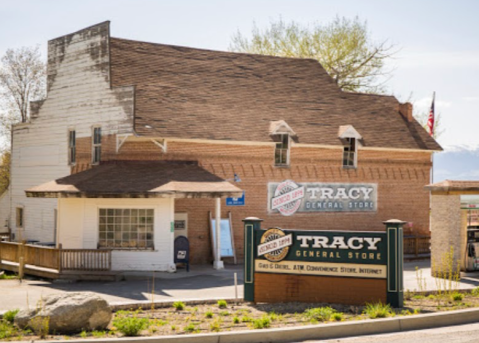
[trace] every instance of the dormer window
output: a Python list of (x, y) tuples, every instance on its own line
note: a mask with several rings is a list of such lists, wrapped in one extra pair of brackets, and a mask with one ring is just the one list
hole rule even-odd
[(343, 143), (343, 158), (342, 160), (343, 168), (357, 168), (357, 160), (359, 140), (363, 139), (356, 129), (351, 125), (346, 125), (344, 126), (340, 126), (339, 129), (338, 137)]
[(288, 124), (283, 120), (279, 120), (270, 122), (269, 133), (275, 143), (275, 166), (288, 166), (290, 162), (290, 149), (291, 141), (292, 137), (297, 137), (296, 134)]
[(281, 134), (277, 135), (279, 138), (279, 142), (276, 143), (275, 150), (275, 165), (278, 166), (285, 166), (289, 165), (290, 140), (289, 134)]
[(356, 138), (346, 138), (345, 141), (346, 143), (343, 149), (343, 167), (348, 167), (353, 168), (357, 167), (357, 142)]

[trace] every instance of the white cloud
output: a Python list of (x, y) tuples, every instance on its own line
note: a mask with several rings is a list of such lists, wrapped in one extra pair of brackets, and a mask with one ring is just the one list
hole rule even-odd
[(464, 97), (462, 98), (463, 100), (472, 102), (475, 101), (479, 101), (479, 96), (473, 96), (469, 97)]

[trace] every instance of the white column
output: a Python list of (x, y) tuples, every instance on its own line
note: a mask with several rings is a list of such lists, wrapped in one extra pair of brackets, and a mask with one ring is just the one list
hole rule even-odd
[(221, 237), (220, 226), (221, 222), (221, 198), (216, 198), (215, 217), (215, 231), (216, 241), (215, 260), (213, 265), (214, 269), (224, 269), (224, 264), (222, 260), (221, 262), (221, 249), (220, 245)]

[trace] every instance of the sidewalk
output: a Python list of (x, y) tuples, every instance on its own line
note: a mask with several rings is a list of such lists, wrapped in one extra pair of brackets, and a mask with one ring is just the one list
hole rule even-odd
[[(89, 291), (97, 293), (111, 303), (128, 303), (151, 302), (153, 295), (154, 301), (166, 301), (200, 299), (235, 298), (234, 279), (234, 273), (237, 273), (238, 281), (238, 297), (243, 298), (243, 265), (227, 265), (225, 270), (216, 271), (209, 265), (196, 266), (192, 265), (188, 274), (183, 268), (176, 273), (155, 273), (154, 294), (152, 294), (153, 273), (132, 273), (128, 275), (126, 281), (114, 282), (84, 282), (68, 283), (50, 282), (42, 280), (25, 280), (21, 283), (17, 280), (0, 280), (0, 312), (17, 308), (33, 307), (42, 296), (67, 292)], [(416, 274), (416, 265), (422, 273), (422, 277), (425, 281), (426, 290), (436, 290), (436, 281), (430, 274), (430, 261), (415, 261), (405, 263), (404, 268), (404, 289), (410, 291), (419, 290)], [(458, 288), (465, 290), (479, 287), (479, 272), (463, 274)]]
[(234, 273), (237, 273), (238, 281), (238, 298), (243, 299), (243, 265), (226, 265), (226, 269), (218, 271), (207, 265), (196, 266), (192, 265), (188, 274), (185, 269), (180, 269), (175, 273), (154, 273), (154, 292), (152, 292), (153, 280), (153, 273), (130, 273), (125, 281), (115, 282), (53, 282), (42, 280), (25, 280), (21, 283), (17, 280), (0, 280), (0, 312), (7, 310), (18, 308), (34, 307), (40, 298), (48, 295), (69, 292), (89, 291), (96, 293), (112, 304), (125, 303), (151, 302), (153, 295), (154, 301), (164, 301), (196, 299), (235, 298)]

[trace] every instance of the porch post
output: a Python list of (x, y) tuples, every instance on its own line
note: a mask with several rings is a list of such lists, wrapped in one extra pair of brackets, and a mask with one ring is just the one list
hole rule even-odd
[(219, 196), (217, 199), (216, 197), (215, 218), (215, 231), (216, 241), (215, 260), (213, 265), (214, 269), (224, 269), (224, 264), (222, 260), (221, 262), (221, 249), (220, 245), (221, 239), (220, 235), (221, 235), (220, 229), (221, 227), (221, 199)]

